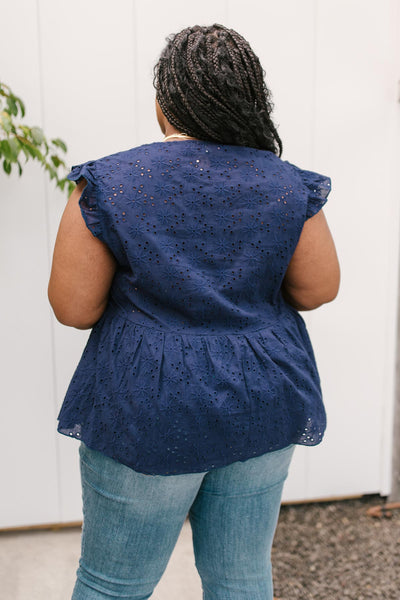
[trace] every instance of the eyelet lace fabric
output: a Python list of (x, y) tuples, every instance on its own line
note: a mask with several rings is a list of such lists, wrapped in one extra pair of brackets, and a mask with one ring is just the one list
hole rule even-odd
[(279, 288), (306, 219), (317, 213), (325, 203), (330, 189), (330, 179), (315, 172), (302, 170), (266, 151), (193, 140), (148, 144), (74, 167), (68, 178), (76, 182), (83, 176), (87, 183), (80, 200), (81, 212), (90, 231), (111, 249), (118, 263), (107, 309), (93, 329), (69, 387), (58, 417), (58, 432), (73, 437), (142, 473), (163, 475), (205, 471), (285, 447), (290, 444), (315, 445), (321, 441), (327, 423), (314, 354), (302, 317), (284, 301)]

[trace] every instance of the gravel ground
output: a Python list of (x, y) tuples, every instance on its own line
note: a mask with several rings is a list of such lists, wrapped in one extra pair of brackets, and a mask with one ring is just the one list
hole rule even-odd
[(384, 500), (379, 496), (367, 496), (360, 499), (323, 503), (295, 505), (282, 507), (273, 549), (274, 587), (277, 600), (339, 600), (346, 598), (353, 600), (400, 600), (400, 509), (392, 510), (392, 517), (374, 518), (366, 514), (368, 508), (384, 504)]

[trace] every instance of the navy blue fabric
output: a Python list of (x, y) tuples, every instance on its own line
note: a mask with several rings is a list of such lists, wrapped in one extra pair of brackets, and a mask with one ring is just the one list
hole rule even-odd
[(99, 322), (94, 326), (59, 413), (58, 432), (84, 441), (86, 445), (142, 473), (165, 475), (206, 471), (294, 444), (315, 445), (320, 442), (327, 424), (315, 359), (303, 319), (282, 297), (280, 286), (306, 220), (322, 209), (330, 189), (330, 179), (314, 172), (302, 170), (267, 151), (194, 140), (174, 142), (155, 142), (74, 167), (68, 178), (77, 182), (82, 176), (88, 181), (80, 200), (81, 211), (90, 231), (111, 249), (119, 265), (112, 284), (109, 305)]

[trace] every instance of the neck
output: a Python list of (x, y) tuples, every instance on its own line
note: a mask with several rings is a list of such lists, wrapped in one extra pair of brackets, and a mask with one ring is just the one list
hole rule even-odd
[(165, 137), (168, 137), (173, 135), (183, 133), (177, 129), (172, 125), (168, 122), (167, 121), (165, 128), (165, 129), (163, 132)]
[(169, 123), (168, 122), (163, 133), (164, 133), (164, 140), (169, 139), (177, 141), (181, 139), (197, 139), (193, 137), (188, 135), (184, 132), (180, 131), (173, 126)]

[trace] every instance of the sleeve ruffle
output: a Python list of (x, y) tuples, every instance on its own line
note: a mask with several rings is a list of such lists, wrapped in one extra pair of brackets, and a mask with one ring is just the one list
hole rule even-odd
[(323, 207), (327, 201), (328, 196), (331, 190), (331, 179), (327, 176), (311, 171), (303, 170), (293, 165), (292, 165), (299, 175), (307, 191), (308, 201), (307, 199), (306, 220), (318, 213)]
[(99, 213), (98, 202), (98, 188), (96, 180), (96, 166), (94, 161), (81, 164), (82, 165), (73, 166), (70, 173), (67, 177), (69, 180), (77, 182), (83, 177), (87, 183), (82, 193), (79, 202), (82, 215), (88, 228), (94, 236), (101, 238), (101, 217)]

